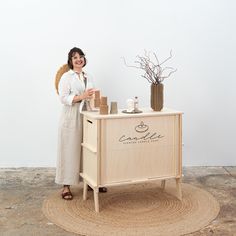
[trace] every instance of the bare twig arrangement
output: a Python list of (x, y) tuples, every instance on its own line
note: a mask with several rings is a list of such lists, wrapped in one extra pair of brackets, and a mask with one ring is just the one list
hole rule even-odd
[[(160, 63), (155, 52), (152, 53), (145, 50), (144, 55), (145, 56), (137, 56), (137, 59), (134, 63), (137, 65), (128, 65), (126, 62), (125, 58), (123, 57), (124, 62), (126, 66), (143, 70), (146, 72), (141, 76), (148, 80), (149, 83), (158, 84), (162, 83), (164, 79), (170, 77), (170, 75), (177, 71), (177, 69), (170, 67), (164, 66), (165, 63), (172, 58), (172, 49), (170, 52), (170, 56)], [(154, 58), (154, 60), (151, 59)]]

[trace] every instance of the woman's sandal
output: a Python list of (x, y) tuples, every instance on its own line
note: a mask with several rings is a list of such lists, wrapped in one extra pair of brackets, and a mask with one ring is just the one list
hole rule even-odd
[(61, 195), (64, 200), (72, 200), (73, 198), (73, 196), (70, 190), (68, 191), (61, 194)]

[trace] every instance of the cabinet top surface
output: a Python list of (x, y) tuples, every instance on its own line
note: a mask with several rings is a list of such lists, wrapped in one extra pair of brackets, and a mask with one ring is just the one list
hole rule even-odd
[(83, 111), (82, 114), (91, 118), (96, 119), (114, 119), (123, 118), (140, 117), (157, 116), (174, 115), (183, 114), (183, 112), (167, 108), (164, 108), (160, 111), (153, 111), (152, 109), (148, 108), (141, 108), (139, 109), (143, 112), (134, 114), (130, 113), (125, 113), (121, 112), (125, 109), (119, 109), (117, 114), (100, 115), (98, 109), (93, 111)]

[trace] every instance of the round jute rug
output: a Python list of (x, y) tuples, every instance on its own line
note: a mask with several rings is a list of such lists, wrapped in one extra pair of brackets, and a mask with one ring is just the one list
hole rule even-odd
[(159, 183), (150, 183), (130, 185), (115, 187), (109, 187), (107, 193), (100, 193), (99, 198), (100, 212), (96, 213), (94, 209), (93, 192), (88, 192), (88, 200), (83, 201), (82, 196), (82, 188), (71, 188), (75, 198), (71, 201), (64, 201), (57, 192), (47, 198), (43, 204), (43, 212), (49, 220), (67, 231), (83, 235), (106, 236), (116, 235), (123, 236), (136, 236), (169, 235), (174, 236), (190, 233), (199, 230), (210, 223), (218, 215), (220, 207), (217, 201), (211, 194), (206, 191), (188, 184), (182, 184), (183, 201), (179, 201), (175, 196), (176, 191), (175, 184), (170, 181), (166, 183), (166, 187), (165, 192), (161, 190)]

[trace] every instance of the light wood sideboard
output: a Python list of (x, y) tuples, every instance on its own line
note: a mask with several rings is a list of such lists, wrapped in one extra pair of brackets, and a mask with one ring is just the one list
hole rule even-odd
[(99, 112), (83, 112), (83, 141), (82, 145), (83, 161), (83, 170), (81, 174), (84, 182), (83, 199), (87, 200), (87, 192), (88, 184), (94, 191), (95, 212), (99, 212), (99, 200), (98, 195), (99, 191), (99, 187), (105, 187), (124, 184), (128, 184), (156, 180), (161, 180), (161, 187), (165, 189), (165, 180), (170, 179), (176, 179), (177, 195), (180, 200), (182, 199), (181, 187), (182, 167), (182, 112), (165, 108), (159, 112), (155, 112), (150, 109), (142, 109), (144, 113), (134, 114), (124, 114), (119, 110), (118, 114), (100, 115)]

